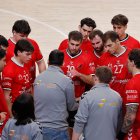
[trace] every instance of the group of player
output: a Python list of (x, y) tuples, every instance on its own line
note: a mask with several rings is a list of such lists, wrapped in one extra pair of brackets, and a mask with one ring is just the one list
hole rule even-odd
[[(94, 20), (90, 18), (85, 18), (81, 20), (79, 27), (79, 31), (77, 30), (69, 32), (68, 38), (61, 42), (60, 46), (58, 48), (64, 55), (64, 59), (63, 64), (60, 68), (63, 70), (64, 74), (71, 78), (74, 84), (74, 88), (75, 98), (77, 102), (80, 102), (82, 94), (96, 84), (95, 79), (96, 69), (101, 66), (106, 66), (112, 70), (112, 79), (110, 83), (110, 87), (114, 90), (119, 93), (123, 101), (123, 105), (127, 104), (127, 109), (124, 105), (122, 109), (126, 110), (124, 114), (124, 121), (122, 129), (118, 135), (118, 139), (127, 139), (136, 140), (140, 139), (140, 119), (139, 121), (140, 111), (139, 107), (140, 99), (140, 89), (137, 87), (135, 87), (135, 79), (138, 84), (138, 80), (139, 77), (134, 79), (132, 84), (129, 82), (132, 77), (133, 76), (140, 73), (140, 43), (135, 39), (131, 36), (126, 33), (128, 18), (124, 15), (120, 14), (112, 17), (111, 23), (114, 29), (104, 33), (100, 30), (96, 28), (96, 24)], [(12, 30), (13, 36), (9, 38), (8, 42), (3, 36), (0, 36), (0, 59), (1, 83), (0, 92), (2, 102), (0, 106), (1, 108), (0, 118), (2, 122), (1, 132), (9, 117), (12, 117), (13, 110), (11, 109), (12, 105), (21, 94), (25, 92), (33, 94), (34, 92), (33, 84), (36, 77), (36, 68), (35, 63), (38, 65), (39, 73), (46, 71), (46, 65), (43, 58), (42, 54), (37, 43), (33, 40), (28, 37), (31, 31), (31, 28), (26, 20), (17, 20), (14, 24)], [(79, 136), (76, 132), (78, 125), (79, 120), (74, 120), (76, 121), (72, 140), (78, 140)], [(74, 124), (73, 119), (76, 112), (69, 112), (69, 124), (72, 128)], [(132, 61), (138, 70), (134, 73), (130, 67)], [(130, 119), (128, 116), (132, 113)], [(128, 67), (128, 61), (129, 63), (129, 70)], [(78, 113), (76, 117), (78, 119)]]

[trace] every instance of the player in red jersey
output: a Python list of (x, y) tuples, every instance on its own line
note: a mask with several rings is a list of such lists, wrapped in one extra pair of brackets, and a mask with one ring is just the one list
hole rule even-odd
[(28, 68), (23, 64), (28, 63), (28, 62), (31, 58), (31, 56), (34, 50), (34, 48), (30, 42), (24, 39), (22, 39), (18, 41), (15, 46), (15, 51), (14, 49), (15, 56), (11, 58), (3, 70), (2, 77), (2, 85), (9, 109), (11, 112), (11, 103), (13, 103), (16, 98), (17, 97), (21, 94), (26, 91), (26, 92), (31, 93), (32, 88), (31, 83), (31, 77)]
[(67, 76), (71, 77), (74, 82), (75, 90), (75, 97), (76, 97), (78, 101), (85, 89), (85, 85), (86, 83), (92, 85), (93, 85), (93, 78), (91, 74), (95, 73), (94, 72), (94, 62), (91, 56), (89, 56), (87, 52), (82, 51), (80, 48), (80, 46), (82, 42), (82, 34), (79, 32), (77, 31), (73, 31), (69, 33), (69, 44), (67, 49), (62, 51), (64, 52), (64, 63), (62, 68)]
[(109, 67), (111, 68), (113, 73), (113, 77), (111, 82), (110, 84), (111, 88), (120, 93), (120, 94), (123, 99), (124, 95), (124, 89), (126, 84), (131, 77), (131, 75), (128, 71), (127, 66), (127, 62), (129, 50), (124, 46), (120, 45), (119, 37), (117, 33), (113, 31), (108, 31), (104, 34), (103, 38), (105, 47), (107, 51), (107, 52), (102, 55), (100, 59), (100, 65), (104, 65)]
[[(79, 101), (81, 96), (85, 90), (85, 88), (86, 84), (93, 85), (93, 79), (92, 75), (94, 72), (94, 62), (92, 61), (92, 57), (86, 52), (81, 50), (80, 47), (80, 46), (82, 42), (83, 37), (81, 33), (77, 31), (74, 31), (70, 32), (68, 37), (69, 39), (68, 45), (67, 49), (61, 51), (64, 52), (64, 62), (62, 68), (65, 74), (71, 78), (73, 80), (75, 89), (75, 96), (77, 101)], [(69, 112), (69, 116), (68, 120), (70, 129), (69, 127), (70, 138), (72, 135), (72, 128), (74, 124), (74, 117), (76, 113), (76, 111), (72, 112)]]
[(131, 80), (130, 79), (126, 86), (125, 91), (126, 101), (125, 99), (126, 109), (126, 113), (124, 119), (123, 125), (121, 130), (118, 136), (118, 140), (140, 140), (140, 106), (139, 108), (140, 102), (140, 84), (139, 86), (140, 80), (140, 49), (132, 49), (134, 50), (130, 51), (128, 61), (128, 68), (130, 72), (131, 72), (133, 76)]
[[(96, 24), (94, 20), (90, 18), (87, 17), (87, 18), (82, 19), (79, 26), (79, 31), (82, 33), (83, 39), (81, 46), (80, 45), (81, 50), (86, 51), (92, 52), (93, 50), (93, 48), (89, 39), (88, 40), (89, 35), (94, 28), (96, 28)], [(62, 41), (58, 49), (61, 50), (63, 50), (67, 48), (68, 46), (68, 39), (66, 39)]]
[(129, 48), (130, 50), (134, 48), (140, 48), (140, 44), (138, 40), (137, 40), (131, 36), (129, 35), (125, 32), (127, 28), (128, 19), (125, 15), (119, 14), (115, 16), (114, 16), (111, 21), (111, 23), (113, 26), (114, 31), (117, 32), (118, 36), (119, 34), (119, 40), (120, 38), (121, 45), (123, 45)]
[(90, 40), (92, 44), (92, 46), (94, 49), (92, 53), (93, 58), (95, 66), (96, 68), (98, 65), (100, 57), (104, 54), (105, 50), (103, 42), (103, 32), (100, 30), (96, 29), (92, 31), (89, 36)]
[(27, 64), (25, 64), (29, 69), (31, 73), (32, 79), (31, 83), (32, 82), (33, 83), (36, 76), (36, 70), (35, 63), (37, 63), (39, 71), (39, 73), (43, 72), (46, 68), (45, 61), (44, 63), (43, 57), (39, 48), (38, 44), (33, 40), (29, 38), (28, 37), (28, 36), (31, 31), (30, 27), (27, 21), (25, 20), (17, 20), (14, 24), (12, 30), (13, 36), (8, 40), (9, 44), (7, 51), (6, 59), (7, 63), (11, 58), (12, 57), (14, 56), (14, 51), (15, 45), (17, 41), (23, 38), (24, 39), (26, 38), (33, 46), (34, 47), (34, 51), (30, 60)]
[[(2, 130), (9, 117), (9, 113), (8, 108), (4, 94), (1, 86), (1, 82), (0, 84), (0, 138), (1, 136)], [(6, 63), (6, 54), (5, 50), (1, 49), (0, 52), (0, 71), (1, 73)]]

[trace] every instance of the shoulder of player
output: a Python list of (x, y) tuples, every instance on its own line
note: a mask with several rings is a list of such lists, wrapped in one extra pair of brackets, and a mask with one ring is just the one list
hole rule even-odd
[(32, 44), (34, 48), (37, 47), (39, 47), (37, 42), (34, 40), (30, 38), (27, 38), (28, 41)]
[(136, 43), (139, 43), (139, 41), (135, 38), (129, 35), (129, 38), (128, 39)]

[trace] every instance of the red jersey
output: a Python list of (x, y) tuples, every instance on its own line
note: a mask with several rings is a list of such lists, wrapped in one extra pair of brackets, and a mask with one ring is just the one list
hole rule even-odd
[(21, 94), (26, 91), (26, 92), (30, 92), (31, 88), (31, 78), (28, 68), (27, 68), (23, 65), (19, 64), (13, 56), (10, 61), (7, 64), (3, 70), (2, 85), (3, 89), (7, 90), (11, 90), (11, 94), (10, 94), (12, 101), (13, 102), (16, 98), (17, 97)]
[(1, 85), (0, 86), (0, 114), (2, 112), (6, 112), (7, 113), (6, 116), (6, 120), (5, 121), (0, 123), (0, 135), (1, 137), (2, 130), (9, 117), (10, 117), (7, 104), (3, 91)]
[[(88, 40), (83, 40), (81, 45), (80, 48), (81, 50), (89, 52), (93, 52), (93, 48), (90, 40), (86, 39)], [(66, 39), (62, 41), (58, 49), (60, 50), (64, 50), (68, 48), (68, 39)]]
[[(39, 48), (38, 44), (33, 40), (28, 38), (27, 40), (29, 40), (29, 42), (33, 45), (34, 49), (34, 51), (32, 55), (31, 60), (26, 64), (24, 65), (28, 67), (32, 77), (32, 81), (31, 82), (33, 83), (35, 79), (36, 75), (36, 71), (35, 62), (40, 61), (41, 61), (43, 57)], [(12, 57), (14, 56), (14, 52), (15, 44), (10, 38), (8, 41), (9, 45), (7, 49), (6, 60), (7, 63), (11, 58)]]
[[(140, 105), (140, 84), (139, 86), (140, 80), (140, 73), (136, 74), (127, 84), (125, 90), (125, 96), (126, 94), (125, 103), (126, 105), (133, 104), (135, 104)], [(129, 140), (127, 139), (136, 140), (140, 140), (140, 107), (138, 107), (138, 109), (137, 113), (136, 118), (133, 125), (131, 130), (129, 132), (126, 139)]]
[[(71, 69), (75, 69), (79, 72), (86, 75), (93, 74), (95, 70), (94, 63), (93, 59), (85, 52), (84, 53), (81, 49), (81, 52), (77, 55), (73, 57), (69, 55), (70, 54), (66, 51), (68, 50), (63, 50), (64, 54), (64, 63), (62, 68), (65, 74), (71, 78), (70, 68)], [(77, 77), (73, 77), (72, 80), (74, 81), (75, 91), (75, 96), (76, 98), (80, 97), (85, 90), (85, 85), (86, 85), (81, 79)]]
[(110, 67), (112, 70), (113, 75), (112, 80), (110, 84), (110, 87), (116, 91), (119, 92), (122, 98), (124, 97), (124, 92), (125, 86), (128, 81), (132, 76), (128, 71), (127, 64), (127, 62), (129, 50), (125, 48), (125, 51), (123, 52), (119, 55), (118, 56), (114, 55), (113, 55), (108, 52), (105, 53), (101, 56), (99, 65), (101, 66), (104, 65)]
[(128, 35), (127, 36), (125, 39), (121, 40), (120, 41), (121, 45), (125, 46), (129, 48), (131, 50), (135, 48), (140, 48), (140, 44), (139, 41), (138, 41), (132, 37)]

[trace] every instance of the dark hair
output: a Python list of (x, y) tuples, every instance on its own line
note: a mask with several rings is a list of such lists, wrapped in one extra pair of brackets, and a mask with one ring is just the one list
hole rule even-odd
[(89, 36), (90, 40), (93, 40), (91, 39), (95, 38), (96, 34), (97, 35), (103, 40), (103, 32), (100, 30), (96, 29), (92, 31), (91, 32)]
[(6, 38), (4, 36), (0, 35), (0, 45), (2, 45), (2, 46), (7, 48), (8, 46), (8, 42)]
[(15, 100), (12, 106), (12, 113), (15, 119), (17, 120), (15, 124), (18, 125), (24, 125), (28, 123), (31, 123), (32, 120), (35, 120), (34, 107), (34, 101), (32, 95), (28, 93), (24, 93), (20, 95), (19, 95)]
[(25, 39), (22, 39), (18, 41), (15, 46), (14, 53), (17, 57), (18, 54), (17, 53), (18, 51), (22, 52), (26, 51), (24, 52), (33, 52), (34, 51), (34, 47), (32, 45), (29, 41)]
[(12, 33), (14, 31), (18, 33), (23, 33), (21, 34), (29, 35), (29, 34), (31, 31), (31, 29), (28, 22), (25, 20), (17, 20), (14, 24), (12, 28)]
[(119, 14), (115, 16), (114, 16), (111, 21), (111, 24), (114, 25), (114, 24), (119, 25), (123, 25), (123, 26), (127, 25), (128, 21), (128, 19), (125, 15)]
[(79, 41), (82, 42), (83, 38), (82, 34), (78, 31), (74, 30), (76, 31), (71, 31), (68, 36), (68, 39), (71, 40), (71, 39), (75, 41)]
[(97, 68), (95, 74), (99, 79), (99, 80), (101, 83), (105, 83), (109, 84), (109, 83), (112, 79), (112, 72), (110, 68), (106, 66), (101, 66)]
[(2, 49), (0, 49), (0, 60), (6, 56), (6, 51)]
[(62, 66), (64, 59), (64, 53), (56, 49), (52, 51), (51, 52), (49, 55), (49, 65), (51, 65)]
[(132, 49), (129, 53), (128, 57), (130, 61), (133, 61), (136, 67), (136, 68), (140, 69), (140, 49), (138, 48), (134, 48), (136, 49)]
[(88, 17), (87, 17), (83, 19), (82, 19), (80, 23), (81, 28), (84, 24), (88, 26), (88, 27), (92, 27), (93, 29), (96, 28), (96, 24), (94, 20)]
[(104, 33), (103, 37), (103, 41), (105, 44), (108, 39), (109, 39), (113, 42), (114, 42), (118, 39), (119, 41), (119, 35), (114, 31), (108, 31)]

